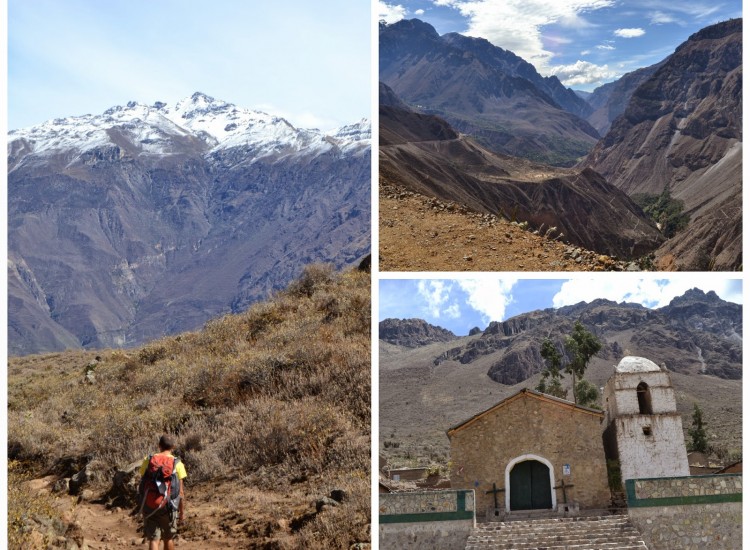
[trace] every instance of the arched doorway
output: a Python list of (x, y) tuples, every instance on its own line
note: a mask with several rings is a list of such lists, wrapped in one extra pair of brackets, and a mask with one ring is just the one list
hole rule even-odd
[(516, 459), (509, 464), (506, 470), (506, 487), (510, 488), (506, 495), (506, 506), (510, 511), (544, 509), (552, 509), (555, 505), (555, 496), (552, 490), (554, 483), (554, 478), (551, 464), (543, 458), (531, 455), (527, 455)]

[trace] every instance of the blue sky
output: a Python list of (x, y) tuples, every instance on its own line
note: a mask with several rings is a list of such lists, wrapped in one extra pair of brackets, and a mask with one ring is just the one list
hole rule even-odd
[(683, 276), (674, 273), (669, 279), (643, 279), (623, 274), (606, 274), (596, 278), (556, 279), (525, 279), (485, 276), (480, 278), (442, 279), (381, 279), (379, 283), (379, 320), (390, 318), (421, 318), (432, 324), (446, 328), (458, 335), (465, 335), (474, 327), (486, 328), (490, 321), (502, 321), (519, 314), (539, 309), (554, 308), (604, 298), (618, 302), (638, 303), (650, 308), (662, 307), (691, 288), (698, 288), (706, 292), (714, 290), (722, 299), (742, 304), (742, 283), (740, 279), (732, 279), (716, 274)]
[(742, 15), (741, 0), (686, 0), (682, 1), (648, 0), (405, 0), (398, 2), (379, 0), (379, 17), (391, 23), (403, 18), (419, 18), (433, 25), (440, 34), (454, 32), (486, 38), (495, 45), (512, 51), (534, 65), (543, 76), (556, 75), (566, 86), (588, 91), (627, 72), (656, 63), (671, 54), (677, 46), (698, 30), (713, 23)]
[(243, 2), (234, 0), (199, 1), (195, 0), (8, 0), (8, 77), (9, 129), (30, 126), (52, 118), (90, 113), (95, 114), (132, 100), (150, 104), (157, 100), (173, 102), (199, 91), (243, 107), (256, 108), (287, 117), (294, 125), (327, 129), (370, 117), (370, 42), (372, 16), (370, 0), (327, 0), (323, 2), (288, 0)]

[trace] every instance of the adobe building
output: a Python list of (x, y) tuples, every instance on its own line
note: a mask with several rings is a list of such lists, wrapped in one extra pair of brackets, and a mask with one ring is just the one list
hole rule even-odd
[(606, 412), (606, 428), (603, 436), (606, 458), (619, 460), (623, 480), (642, 478), (656, 478), (690, 476), (690, 470), (680, 416), (676, 409), (675, 395), (668, 372), (662, 370), (653, 362), (645, 358), (628, 356), (622, 359), (604, 388), (604, 404)]
[(485, 515), (485, 520), (500, 520), (511, 512), (525, 510), (550, 510), (566, 515), (579, 509), (601, 509), (609, 506), (610, 498), (602, 439), (604, 413), (528, 389), (524, 389), (487, 410), (447, 430), (451, 452), (451, 486), (455, 489), (475, 490), (477, 516)]

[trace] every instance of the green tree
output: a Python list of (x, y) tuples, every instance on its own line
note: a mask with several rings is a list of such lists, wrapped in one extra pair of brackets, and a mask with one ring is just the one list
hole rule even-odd
[(694, 406), (692, 421), (692, 427), (688, 429), (688, 433), (691, 438), (691, 450), (705, 453), (708, 449), (707, 435), (705, 429), (702, 416), (703, 414), (701, 409), (696, 402)]
[(595, 354), (601, 350), (602, 344), (595, 335), (587, 330), (580, 321), (576, 321), (573, 331), (570, 335), (565, 338), (564, 346), (570, 360), (564, 371), (572, 375), (574, 392), (574, 402), (578, 404), (577, 392), (576, 378), (583, 379), (587, 367), (590, 360)]
[(599, 408), (598, 404), (599, 394), (598, 390), (595, 385), (583, 378), (581, 378), (576, 385), (574, 393), (575, 395), (575, 399), (578, 405), (591, 408)]
[(562, 355), (549, 339), (545, 339), (542, 344), (540, 353), (545, 361), (547, 368), (542, 371), (542, 376), (536, 389), (537, 391), (565, 399), (568, 391), (564, 389), (561, 382), (562, 374), (560, 370), (562, 363)]
[(668, 185), (666, 185), (660, 195), (637, 194), (633, 196), (633, 200), (656, 222), (660, 224), (661, 230), (666, 237), (670, 238), (687, 227), (690, 217), (688, 214), (683, 213), (684, 207), (684, 202), (672, 197)]

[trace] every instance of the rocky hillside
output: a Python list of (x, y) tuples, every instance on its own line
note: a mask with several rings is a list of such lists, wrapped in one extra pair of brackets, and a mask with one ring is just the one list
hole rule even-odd
[(416, 19), (381, 26), (379, 40), (380, 64), (380, 80), (392, 88), (401, 99), (418, 110), (443, 117), (458, 131), (471, 135), (493, 151), (562, 166), (570, 165), (590, 150), (600, 135), (582, 118), (593, 112), (587, 103), (553, 76), (545, 78), (538, 74), (532, 65), (510, 52), (497, 47), (483, 39), (467, 37), (454, 33), (441, 36), (428, 24)]
[(14, 355), (79, 347), (132, 346), (157, 336), (193, 329), (221, 313), (240, 311), (297, 277), (303, 265), (316, 261), (329, 261), (341, 266), (356, 262), (368, 252), (370, 243), (370, 125), (365, 121), (327, 133), (296, 128), (282, 118), (246, 109), (197, 93), (175, 105), (130, 103), (102, 113), (49, 121), (37, 127), (9, 132), (8, 154), (9, 351)]
[(593, 111), (585, 118), (602, 136), (606, 135), (615, 119), (624, 112), (635, 90), (657, 70), (663, 62), (656, 64), (627, 73), (615, 81), (603, 85), (597, 88), (590, 94), (584, 97)]
[(8, 523), (12, 549), (123, 548), (145, 544), (138, 534), (137, 468), (165, 431), (175, 436), (176, 452), (188, 470), (186, 516), (178, 547), (188, 549), (227, 548), (346, 548), (370, 546), (370, 389), (371, 385), (370, 274), (356, 269), (336, 274), (329, 266), (311, 265), (287, 289), (239, 314), (213, 320), (201, 331), (163, 338), (133, 350), (70, 351), (11, 358), (8, 365), (8, 457), (12, 466)]
[(577, 319), (608, 345), (597, 355), (616, 362), (624, 355), (641, 355), (658, 358), (669, 370), (686, 374), (708, 374), (722, 378), (741, 379), (742, 325), (742, 309), (739, 305), (722, 301), (713, 291), (706, 294), (699, 290), (693, 289), (667, 306), (654, 310), (633, 304), (621, 304), (601, 299), (553, 310), (536, 311), (513, 318), (501, 323), (494, 322), (489, 325), (480, 338), (448, 350), (434, 361), (454, 360), (464, 364), (472, 362), (483, 356), (492, 356), (493, 362), (486, 374), (495, 381), (508, 385), (518, 384), (544, 369), (544, 362), (540, 353), (542, 341), (546, 338), (562, 343), (565, 335), (570, 333)]
[(683, 202), (685, 211), (691, 217), (688, 228), (666, 243), (656, 254), (664, 266), (673, 269), (700, 269), (735, 270), (742, 266), (741, 252), (742, 80), (742, 20), (736, 19), (711, 26), (693, 35), (646, 80), (634, 91), (624, 114), (614, 121), (608, 134), (597, 145), (584, 163), (603, 175), (611, 183), (631, 196), (638, 194), (657, 195), (667, 188), (672, 197)]
[(384, 341), (408, 348), (412, 348), (438, 342), (446, 342), (454, 340), (458, 337), (450, 331), (441, 327), (434, 326), (420, 319), (413, 319), (403, 320), (390, 318), (384, 320), (379, 323), (379, 338)]
[[(656, 227), (626, 195), (607, 183), (600, 175), (591, 170), (574, 170), (558, 169), (521, 159), (493, 153), (467, 136), (456, 136), (441, 118), (422, 114), (400, 107), (382, 106), (379, 131), (385, 140), (380, 146), (380, 169), (381, 185), (399, 186), (426, 196), (457, 203), (482, 214), (500, 215), (512, 221), (523, 221), (543, 233), (562, 234), (565, 241), (607, 255), (628, 259), (638, 258), (649, 253), (662, 243), (663, 239)], [(393, 93), (386, 85), (380, 91), (391, 104)]]
[(640, 262), (620, 260), (560, 241), (557, 234), (530, 228), (523, 222), (513, 222), (497, 216), (470, 211), (464, 206), (430, 197), (388, 184), (381, 178), (379, 190), (379, 241), (380, 245), (379, 264), (381, 271), (581, 271), (638, 271), (650, 268), (647, 257)]
[[(535, 388), (544, 365), (540, 352), (541, 342), (548, 337), (563, 351), (562, 342), (578, 319), (604, 343), (603, 349), (591, 361), (585, 377), (598, 387), (603, 386), (624, 354), (647, 357), (668, 370), (677, 390), (678, 405), (686, 431), (690, 424), (693, 402), (698, 402), (707, 414), (715, 443), (737, 450), (741, 449), (742, 371), (742, 306), (721, 300), (715, 293), (693, 289), (664, 307), (651, 310), (637, 304), (617, 303), (602, 299), (560, 308), (534, 311), (500, 322), (493, 322), (479, 334), (408, 349), (381, 340), (380, 363), (380, 407), (381, 441), (389, 441), (386, 452), (400, 464), (408, 456), (420, 455), (425, 461), (447, 462), (447, 428), (487, 408), (524, 387)], [(562, 384), (570, 388), (570, 377), (566, 375)]]

